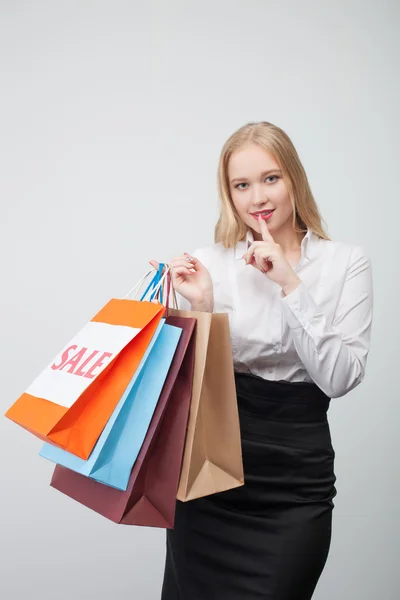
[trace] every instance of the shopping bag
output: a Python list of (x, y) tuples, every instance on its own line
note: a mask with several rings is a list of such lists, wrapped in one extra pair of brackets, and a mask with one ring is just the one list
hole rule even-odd
[(51, 486), (116, 523), (166, 528), (173, 528), (177, 490), (181, 467), (192, 388), (194, 361), (195, 333), (196, 319), (171, 317), (165, 321), (183, 330), (171, 367), (145, 439), (131, 473), (127, 490), (122, 491), (106, 486), (59, 465), (56, 466), (51, 481)]
[(118, 403), (107, 423), (87, 460), (85, 460), (54, 445), (46, 442), (40, 450), (39, 455), (53, 462), (61, 464), (86, 476), (90, 475), (100, 455), (104, 450), (105, 443), (109, 435), (115, 434), (117, 428), (116, 421), (125, 404), (134, 390), (133, 389), (143, 371), (152, 350), (165, 323), (164, 317), (160, 322), (155, 333), (148, 346), (140, 364)]
[(40, 455), (77, 472), (90, 477), (102, 483), (126, 491), (131, 470), (143, 443), (175, 353), (182, 332), (180, 328), (165, 324), (161, 327), (156, 339), (148, 352), (145, 362), (138, 376), (134, 377), (118, 404), (88, 459), (84, 460), (50, 444), (45, 444), (41, 450)]
[(84, 459), (88, 458), (101, 432), (140, 363), (165, 311), (165, 307), (158, 302), (125, 299), (111, 299), (65, 347), (8, 410), (6, 416), (44, 441), (48, 441)]
[(244, 485), (244, 479), (239, 420), (233, 364), (228, 315), (224, 313), (210, 313), (194, 311), (184, 311), (171, 308), (166, 314), (188, 318), (196, 318), (197, 324), (193, 386), (187, 434), (177, 498), (182, 501), (186, 501), (235, 488)]

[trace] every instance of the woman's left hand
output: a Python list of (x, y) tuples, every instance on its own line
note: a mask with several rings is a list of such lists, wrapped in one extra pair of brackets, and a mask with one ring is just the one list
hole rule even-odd
[(260, 216), (259, 219), (263, 241), (255, 241), (241, 258), (245, 259), (246, 263), (265, 273), (268, 278), (280, 285), (285, 295), (293, 291), (297, 288), (301, 281), (287, 260), (279, 244), (275, 242), (265, 221)]

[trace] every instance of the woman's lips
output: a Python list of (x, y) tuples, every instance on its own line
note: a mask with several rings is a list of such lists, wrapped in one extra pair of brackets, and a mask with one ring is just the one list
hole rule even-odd
[(269, 212), (270, 211), (265, 211), (262, 213), (252, 213), (253, 218), (255, 218), (255, 220), (258, 220), (260, 215), (263, 220), (269, 220), (271, 217), (275, 209), (274, 209)]

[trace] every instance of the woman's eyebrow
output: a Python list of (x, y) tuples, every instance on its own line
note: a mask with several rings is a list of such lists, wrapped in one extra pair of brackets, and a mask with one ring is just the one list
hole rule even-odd
[[(262, 176), (267, 175), (273, 172), (281, 174), (281, 170), (279, 169), (271, 169), (266, 171), (265, 171), (260, 174)], [(246, 179), (246, 177), (235, 177), (237, 178), (233, 178), (230, 183), (234, 183), (236, 181), (241, 181)]]

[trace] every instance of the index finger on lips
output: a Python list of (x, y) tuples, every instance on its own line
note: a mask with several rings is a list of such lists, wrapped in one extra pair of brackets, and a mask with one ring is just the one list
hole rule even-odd
[(267, 224), (266, 221), (259, 216), (258, 220), (260, 225), (262, 237), (264, 241), (267, 241), (274, 242), (274, 240), (270, 232)]

